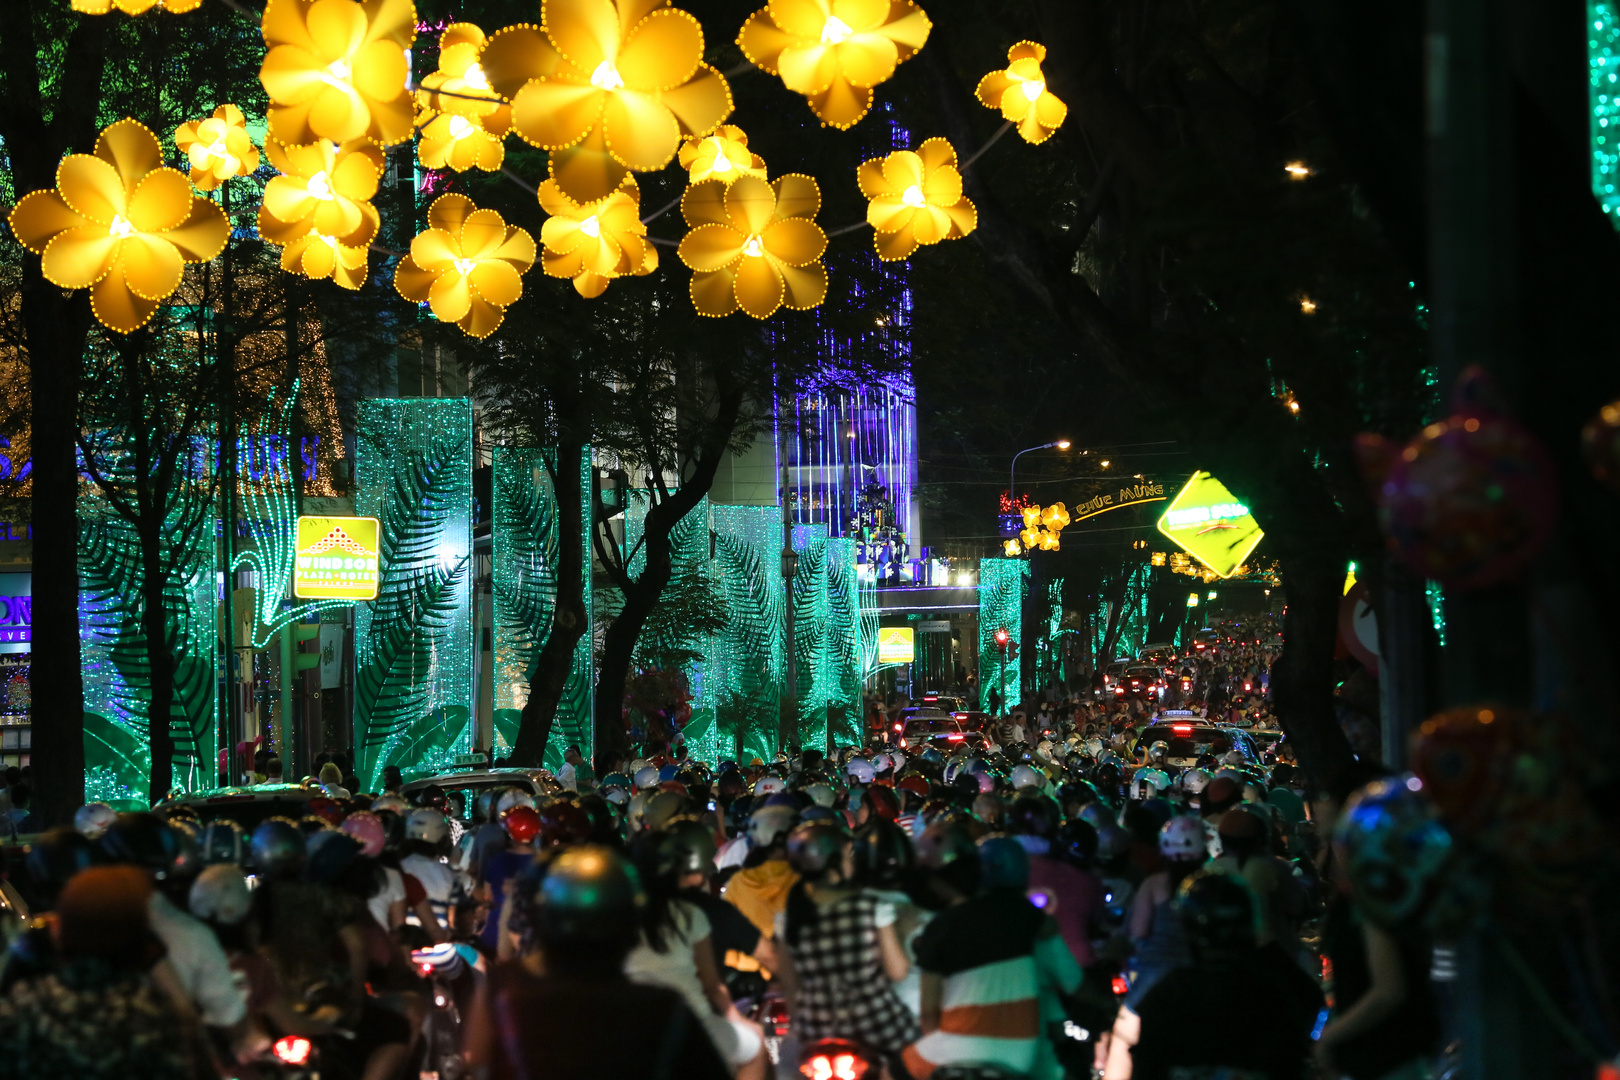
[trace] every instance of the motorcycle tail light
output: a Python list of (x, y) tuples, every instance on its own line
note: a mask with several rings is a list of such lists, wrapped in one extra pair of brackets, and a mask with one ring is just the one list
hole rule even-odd
[(1122, 975), (1115, 975), (1112, 980), (1111, 988), (1115, 996), (1123, 996), (1129, 992), (1130, 986), (1128, 980)]
[(301, 1066), (308, 1062), (312, 1049), (311, 1040), (298, 1036), (284, 1036), (273, 1043), (273, 1052), (278, 1059), (287, 1064)]
[(806, 1061), (800, 1068), (801, 1073), (811, 1080), (860, 1080), (870, 1068), (865, 1061), (851, 1053), (839, 1053), (835, 1055), (818, 1054)]

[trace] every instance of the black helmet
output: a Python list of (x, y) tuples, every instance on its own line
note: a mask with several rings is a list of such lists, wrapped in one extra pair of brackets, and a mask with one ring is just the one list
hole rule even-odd
[(646, 905), (646, 897), (634, 867), (613, 849), (598, 845), (582, 845), (561, 850), (549, 863), (533, 904), (533, 926), (542, 947), (584, 948), (594, 945), (629, 949), (640, 929), (639, 910)]
[(249, 839), (244, 829), (237, 822), (227, 819), (220, 819), (211, 823), (202, 831), (199, 844), (201, 859), (205, 865), (226, 864), (240, 867), (245, 865), (249, 852)]
[(1088, 867), (1095, 858), (1098, 845), (1098, 834), (1092, 824), (1078, 817), (1065, 822), (1059, 830), (1054, 847), (1072, 863), (1081, 867)]
[(1043, 795), (1022, 795), (1015, 800), (1007, 819), (1008, 830), (1014, 834), (1032, 836), (1050, 840), (1055, 836), (1062, 816), (1059, 808), (1053, 800)]
[(789, 864), (803, 878), (814, 880), (823, 877), (839, 858), (850, 837), (841, 828), (830, 822), (814, 821), (800, 824), (787, 835), (787, 853)]
[(318, 884), (329, 884), (341, 878), (362, 851), (362, 844), (348, 834), (335, 830), (328, 830), (310, 837), (307, 842), (307, 852), (302, 876), (306, 881)]
[(183, 857), (181, 836), (176, 829), (157, 815), (149, 812), (121, 813), (104, 834), (101, 841), (102, 849), (111, 862), (135, 865), (149, 872), (158, 880), (165, 880), (175, 875)]
[(1200, 871), (1188, 877), (1179, 890), (1177, 907), (1194, 953), (1203, 954), (1238, 951), (1254, 947), (1256, 941), (1255, 900), (1244, 880), (1232, 875), (1209, 871)]
[(1015, 890), (1021, 893), (1029, 887), (1030, 865), (1029, 857), (1022, 844), (1014, 837), (997, 835), (985, 838), (978, 843), (980, 887), (985, 890)]
[(30, 845), (24, 862), (30, 878), (52, 906), (67, 881), (80, 871), (101, 862), (101, 852), (96, 843), (84, 837), (73, 828), (64, 826), (48, 831)]
[(251, 862), (258, 874), (271, 879), (295, 877), (300, 870), (306, 855), (305, 837), (296, 826), (284, 819), (269, 819), (260, 824), (253, 833), (251, 848)]
[(618, 822), (608, 801), (601, 795), (592, 793), (581, 796), (578, 801), (579, 808), (584, 811), (590, 825), (589, 842), (613, 845), (619, 842)]
[(978, 852), (972, 835), (961, 822), (947, 821), (930, 825), (917, 840), (916, 849), (917, 865), (952, 886), (956, 891), (969, 895), (975, 893), (978, 885), (979, 865)]
[(400, 851), (406, 840), (406, 820), (397, 810), (385, 809), (373, 811), (382, 825), (385, 839), (384, 844), (384, 851)]
[(714, 862), (718, 849), (711, 829), (697, 818), (684, 817), (670, 822), (666, 831), (673, 842), (686, 848), (699, 865), (691, 866), (692, 870), (704, 869), (711, 872), (714, 868)]
[(898, 887), (903, 876), (911, 867), (913, 859), (911, 844), (904, 830), (891, 820), (873, 817), (854, 834), (854, 850), (856, 879), (862, 886), (887, 888)]

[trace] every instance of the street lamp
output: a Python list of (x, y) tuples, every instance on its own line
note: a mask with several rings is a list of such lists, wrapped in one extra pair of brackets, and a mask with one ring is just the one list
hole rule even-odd
[(1068, 450), (1072, 443), (1067, 439), (1060, 439), (1054, 441), (1024, 449), (1016, 453), (1013, 458), (1009, 470), (1009, 484), (1008, 495), (1010, 504), (1016, 501), (1014, 482), (1016, 463), (1019, 457), (1026, 453), (1034, 451), (1055, 448), (1061, 450)]

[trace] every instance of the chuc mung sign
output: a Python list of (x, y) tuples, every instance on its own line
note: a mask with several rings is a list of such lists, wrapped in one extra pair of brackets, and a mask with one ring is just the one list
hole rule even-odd
[(379, 576), (379, 519), (367, 517), (300, 517), (297, 522), (296, 547), (293, 576), (294, 596), (301, 599), (326, 599), (356, 601), (374, 600), (377, 596)]

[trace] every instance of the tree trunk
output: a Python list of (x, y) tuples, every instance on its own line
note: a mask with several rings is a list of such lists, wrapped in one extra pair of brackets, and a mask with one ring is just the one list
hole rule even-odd
[[(161, 519), (142, 524), (139, 531), (142, 569), (142, 625), (149, 667), (150, 698), (147, 717), (150, 760), (148, 799), (153, 804), (167, 796), (173, 786), (173, 742), (171, 728), (174, 697), (174, 658), (169, 647), (167, 629), (168, 614), (164, 596), (166, 579), (162, 549), (164, 537)], [(237, 766), (233, 749), (229, 768), (233, 777)]]
[(1341, 801), (1351, 790), (1354, 755), (1335, 715), (1333, 661), (1344, 576), (1343, 562), (1335, 552), (1304, 551), (1280, 557), (1288, 596), (1283, 632), (1284, 648), (1271, 670), (1270, 689), (1279, 721), (1301, 765), (1316, 784)]
[(587, 538), (583, 517), (580, 460), (589, 449), (579, 442), (560, 444), (551, 477), (558, 506), (560, 540), (557, 570), (557, 591), (551, 631), (537, 656), (511, 757), (516, 764), (538, 766), (542, 763), (560, 700), (572, 673), (577, 646), (589, 623), (583, 594), (585, 568), (583, 548)]
[(1116, 589), (1110, 599), (1110, 614), (1097, 663), (1103, 668), (1112, 663), (1127, 592), (1130, 575), (1128, 568), (1122, 566)]

